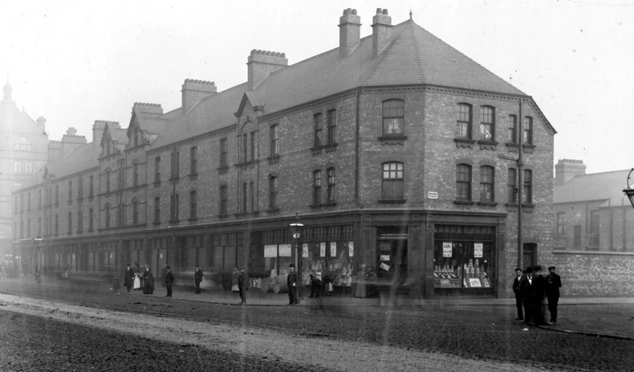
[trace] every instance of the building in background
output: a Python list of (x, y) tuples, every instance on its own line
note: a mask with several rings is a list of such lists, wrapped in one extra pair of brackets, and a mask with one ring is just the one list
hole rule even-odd
[[(26, 113), (18, 108), (12, 97), (12, 88), (8, 81), (3, 88), (3, 97), (0, 103), (0, 258), (0, 262), (6, 258), (12, 260), (8, 255), (14, 256), (11, 248), (12, 242), (25, 236), (15, 235), (14, 230), (28, 232), (33, 226), (26, 225), (18, 226), (21, 221), (14, 221), (13, 214), (13, 202), (12, 191), (18, 188), (31, 178), (34, 172), (44, 166), (48, 160), (48, 151), (49, 141), (45, 128), (46, 118), (40, 117), (35, 121)], [(17, 202), (26, 209), (31, 204), (36, 196), (27, 193)]]
[(630, 296), (634, 294), (634, 286), (631, 282), (631, 275), (634, 270), (634, 211), (622, 190), (630, 169), (626, 170), (589, 174), (585, 174), (586, 167), (581, 160), (562, 159), (555, 166), (556, 172), (553, 209), (554, 215), (554, 262), (565, 283), (563, 290), (564, 295), (579, 296)]
[[(50, 163), (36, 179), (13, 194), (17, 204), (28, 194), (43, 196), (37, 208), (13, 210), (20, 235), (25, 220), (35, 224), (43, 239), (39, 248), (35, 241), (15, 241), (16, 249), (50, 271), (67, 270), (71, 273), (120, 273), (127, 263), (149, 265), (160, 278), (162, 266), (170, 265), (177, 276), (189, 276), (199, 264), (215, 285), (226, 285), (227, 274), (237, 267), (246, 267), (252, 279), (283, 275), (291, 263), (296, 263), (306, 281), (308, 270), (318, 270), (337, 287), (344, 287), (363, 263), (378, 274), (377, 288), (428, 297), (439, 295), (508, 295), (519, 255), (527, 262), (552, 260), (552, 206), (554, 130), (533, 99), (409, 20), (393, 26), (387, 10), (379, 9), (372, 18), (372, 35), (360, 38), (361, 16), (347, 8), (340, 17), (340, 46), (290, 66), (284, 53), (252, 50), (247, 59), (246, 82), (219, 92), (213, 82), (187, 79), (182, 86), (182, 106), (165, 114), (159, 104), (135, 103), (127, 129), (114, 122), (95, 121), (92, 143), (80, 146), (60, 161)], [(305, 226), (298, 241), (293, 239), (288, 225), (299, 220)], [(518, 254), (518, 213), (521, 217), (523, 255)], [(523, 162), (513, 162), (521, 153)]]

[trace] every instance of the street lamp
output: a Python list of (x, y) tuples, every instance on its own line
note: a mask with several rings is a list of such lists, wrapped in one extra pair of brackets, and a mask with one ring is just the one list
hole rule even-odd
[(634, 172), (634, 168), (632, 168), (628, 175), (627, 180), (627, 188), (622, 191), (625, 193), (633, 207), (634, 209), (634, 190), (632, 187), (634, 184), (630, 182), (632, 173)]
[(297, 297), (301, 299), (301, 290), (300, 292), (301, 284), (301, 264), (302, 250), (300, 242), (302, 231), (304, 226), (301, 222), (300, 224), (298, 216), (296, 213), (296, 221), (290, 224), (289, 225), (295, 248), (296, 255), (295, 256), (295, 265), (297, 273), (297, 277), (298, 289)]
[(43, 239), (38, 237), (39, 238), (34, 238), (34, 241), (37, 247), (36, 258), (36, 265), (35, 274), (37, 282), (38, 283), (40, 283), (40, 270), (42, 270), (41, 263), (40, 255), (41, 253), (41, 248), (43, 241)]

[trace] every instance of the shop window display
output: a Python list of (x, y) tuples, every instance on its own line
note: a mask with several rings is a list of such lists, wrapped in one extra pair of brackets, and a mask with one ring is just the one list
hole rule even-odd
[(494, 261), (494, 227), (486, 226), (437, 226), (435, 235), (434, 256), (434, 288), (474, 291), (480, 290), (491, 291), (493, 286), (493, 278), (495, 274), (493, 265)]

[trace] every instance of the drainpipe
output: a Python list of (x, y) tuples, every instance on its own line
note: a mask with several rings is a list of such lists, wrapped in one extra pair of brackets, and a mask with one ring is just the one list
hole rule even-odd
[(517, 163), (518, 167), (518, 229), (517, 227), (518, 238), (517, 242), (518, 248), (518, 267), (523, 269), (523, 257), (522, 234), (522, 218), (523, 210), (522, 206), (523, 188), (523, 172), (522, 168), (523, 164), (523, 146), (522, 142), (523, 138), (523, 131), (522, 98), (519, 98), (518, 142), (518, 154), (519, 152)]

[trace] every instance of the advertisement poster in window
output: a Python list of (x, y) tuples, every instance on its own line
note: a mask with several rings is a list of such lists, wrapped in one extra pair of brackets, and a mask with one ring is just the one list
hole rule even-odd
[(320, 245), (320, 257), (326, 257), (326, 244), (325, 242), (321, 242)]
[(451, 258), (452, 256), (452, 242), (443, 242), (443, 257), (447, 257)]
[(309, 256), (309, 250), (307, 242), (302, 245), (302, 257), (304, 258), (308, 258)]
[(482, 258), (483, 256), (483, 243), (474, 243), (474, 258)]
[(354, 243), (353, 241), (349, 241), (348, 243), (349, 253), (349, 257), (353, 257), (354, 255)]
[(290, 253), (292, 252), (291, 245), (289, 244), (280, 244), (279, 247), (279, 256), (282, 257), (291, 257), (292, 254)]
[(337, 255), (337, 253), (336, 242), (331, 242), (330, 245), (330, 257), (336, 257)]
[(264, 248), (264, 257), (266, 258), (273, 257), (277, 257), (277, 245), (265, 245)]

